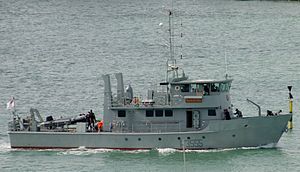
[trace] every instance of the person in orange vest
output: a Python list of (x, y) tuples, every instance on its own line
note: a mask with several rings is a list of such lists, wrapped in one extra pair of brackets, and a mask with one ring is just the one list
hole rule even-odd
[(98, 127), (98, 132), (104, 131), (102, 130), (103, 128), (103, 120), (99, 120), (97, 125)]

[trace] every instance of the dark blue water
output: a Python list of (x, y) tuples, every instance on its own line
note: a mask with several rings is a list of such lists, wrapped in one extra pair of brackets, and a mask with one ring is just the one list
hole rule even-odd
[[(54, 1), (8, 1), (0, 0), (0, 163), (1, 171), (124, 171), (184, 171), (183, 162), (183, 153), (169, 149), (148, 151), (126, 152), (102, 150), (87, 150), (83, 148), (72, 150), (38, 151), (10, 150), (7, 132), (7, 122), (11, 117), (5, 106), (12, 95), (16, 98), (16, 110), (22, 114), (27, 114), (30, 107), (38, 108), (43, 116), (52, 115), (56, 117), (78, 114), (92, 109), (98, 114), (102, 113), (103, 87), (101, 74), (123, 72), (125, 84), (131, 83), (135, 92), (142, 96), (146, 95), (145, 89), (149, 88), (165, 78), (165, 62), (168, 56), (168, 48), (164, 45), (167, 38), (167, 27), (168, 17), (165, 9), (171, 7), (171, 1), (118, 0)], [(300, 159), (299, 103), (300, 81), (300, 2), (205, 0), (178, 0), (173, 3), (175, 13), (175, 33), (183, 32), (184, 38), (175, 40), (176, 45), (183, 45), (182, 49), (176, 47), (177, 58), (182, 53), (184, 59), (178, 61), (184, 68), (187, 75), (192, 79), (209, 78), (223, 79), (226, 70), (225, 55), (228, 63), (228, 73), (234, 80), (232, 87), (232, 101), (235, 106), (242, 110), (244, 115), (249, 116), (257, 115), (257, 109), (245, 101), (248, 98), (260, 104), (264, 113), (268, 109), (275, 111), (279, 110), (288, 111), (288, 96), (287, 85), (293, 85), (294, 105), (294, 128), (292, 132), (285, 133), (275, 149), (239, 149), (186, 152), (186, 171), (299, 171), (298, 163)], [(184, 26), (180, 27), (181, 20)], [(163, 22), (163, 27), (158, 26)]]

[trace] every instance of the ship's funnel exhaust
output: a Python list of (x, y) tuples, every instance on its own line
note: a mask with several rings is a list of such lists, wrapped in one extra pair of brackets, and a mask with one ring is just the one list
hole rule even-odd
[(117, 99), (119, 102), (123, 102), (124, 100), (124, 86), (122, 73), (116, 73), (115, 76), (117, 80)]
[(105, 108), (112, 105), (112, 94), (111, 89), (110, 76), (107, 74), (102, 76), (104, 81), (104, 106)]

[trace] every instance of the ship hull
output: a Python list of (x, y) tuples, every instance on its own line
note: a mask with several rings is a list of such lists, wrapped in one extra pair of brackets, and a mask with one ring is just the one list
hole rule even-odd
[(103, 132), (96, 133), (48, 132), (11, 131), (8, 132), (10, 138), (11, 148), (40, 149), (65, 149), (82, 147), (98, 149), (98, 148), (128, 150), (161, 148), (188, 149), (211, 149), (249, 147), (254, 147), (277, 143), (285, 130), (288, 121), (291, 117), (291, 113), (285, 115), (238, 118), (230, 120), (210, 120), (206, 128), (198, 131), (186, 132), (173, 132), (151, 133), (125, 133)]

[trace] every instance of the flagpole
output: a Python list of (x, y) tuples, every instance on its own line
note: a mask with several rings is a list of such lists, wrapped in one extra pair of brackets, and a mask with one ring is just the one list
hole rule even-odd
[(13, 129), (15, 132), (16, 128), (16, 115), (17, 117), (16, 113), (15, 104), (15, 100), (13, 96), (12, 96), (11, 100), (7, 103), (7, 110), (9, 110), (12, 115), (13, 121)]

